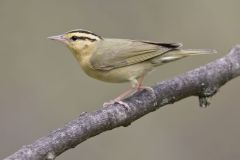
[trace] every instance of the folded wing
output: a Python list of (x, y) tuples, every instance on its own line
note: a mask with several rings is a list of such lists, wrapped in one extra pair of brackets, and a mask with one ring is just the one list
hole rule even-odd
[(95, 51), (90, 60), (90, 63), (94, 69), (103, 70), (110, 70), (115, 68), (124, 67), (130, 65), (131, 65), (145, 61), (161, 55), (171, 50), (177, 49), (182, 46), (180, 43), (162, 43), (146, 41), (141, 41), (122, 39), (104, 39), (99, 45), (100, 47)]

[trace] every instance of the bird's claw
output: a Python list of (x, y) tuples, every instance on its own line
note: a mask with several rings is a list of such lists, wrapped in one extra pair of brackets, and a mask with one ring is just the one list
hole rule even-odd
[(154, 89), (151, 87), (146, 86), (142, 86), (138, 89), (140, 90), (144, 90), (144, 89), (150, 92), (151, 92), (151, 93), (156, 100), (156, 97)]
[(117, 103), (121, 105), (127, 110), (129, 110), (129, 105), (127, 103), (120, 100), (112, 100), (108, 102), (106, 102), (103, 104), (103, 108), (108, 107), (106, 106), (112, 105)]

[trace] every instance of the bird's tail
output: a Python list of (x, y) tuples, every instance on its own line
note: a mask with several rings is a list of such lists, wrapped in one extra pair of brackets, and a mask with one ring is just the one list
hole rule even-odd
[(212, 49), (182, 49), (174, 51), (173, 50), (173, 55), (175, 51), (176, 56), (177, 55), (188, 56), (195, 55), (208, 54), (212, 54), (217, 53), (217, 51)]
[(180, 59), (182, 59), (182, 58), (194, 55), (211, 54), (217, 53), (217, 51), (212, 49), (174, 49), (176, 50), (171, 50), (165, 53), (157, 58), (153, 59), (152, 60), (151, 62), (156, 64), (159, 65), (163, 63), (166, 63)]

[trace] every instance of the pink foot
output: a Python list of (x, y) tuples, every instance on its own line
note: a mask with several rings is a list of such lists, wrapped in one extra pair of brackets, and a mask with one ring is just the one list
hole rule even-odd
[(144, 89), (150, 92), (151, 92), (151, 93), (156, 100), (156, 96), (154, 91), (152, 87), (144, 86), (142, 86), (137, 89), (139, 90), (144, 90)]
[(126, 108), (128, 111), (129, 109), (129, 105), (126, 103), (120, 100), (114, 99), (116, 100), (111, 100), (110, 102), (106, 102), (103, 104), (103, 108), (108, 107), (106, 106), (112, 105), (116, 103), (123, 105), (125, 109)]

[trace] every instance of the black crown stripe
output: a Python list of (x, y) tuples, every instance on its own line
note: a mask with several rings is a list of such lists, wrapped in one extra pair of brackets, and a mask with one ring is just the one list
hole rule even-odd
[(102, 39), (102, 37), (92, 32), (85, 30), (73, 30), (66, 33), (83, 33), (93, 35), (101, 39)]

